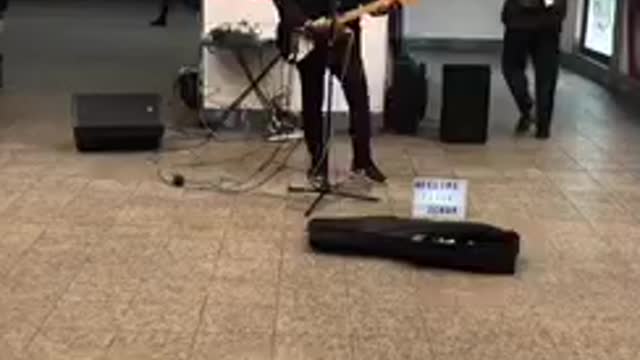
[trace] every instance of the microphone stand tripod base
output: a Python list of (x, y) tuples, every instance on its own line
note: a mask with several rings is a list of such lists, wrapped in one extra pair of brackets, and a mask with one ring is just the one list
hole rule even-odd
[(335, 185), (331, 185), (328, 181), (324, 181), (319, 187), (307, 187), (289, 186), (288, 191), (292, 193), (317, 193), (317, 196), (309, 207), (305, 212), (305, 217), (309, 217), (324, 198), (325, 196), (329, 195), (358, 200), (370, 202), (379, 202), (379, 198), (366, 195), (355, 194), (339, 190)]

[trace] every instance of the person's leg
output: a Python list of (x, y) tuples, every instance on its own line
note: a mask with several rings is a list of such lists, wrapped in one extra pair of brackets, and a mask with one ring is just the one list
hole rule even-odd
[(339, 78), (349, 107), (350, 125), (349, 132), (352, 138), (353, 150), (353, 157), (352, 170), (362, 172), (368, 177), (378, 182), (382, 182), (387, 179), (376, 166), (372, 158), (371, 147), (371, 116), (367, 80), (361, 56), (360, 33), (360, 28), (355, 26), (352, 45), (348, 48), (346, 43), (337, 44), (332, 55), (332, 60), (330, 65), (332, 74)]
[(154, 20), (151, 23), (152, 26), (166, 26), (167, 19), (169, 8), (169, 1), (171, 0), (161, 0), (160, 7), (160, 13), (158, 17)]
[(325, 149), (323, 135), (323, 120), (322, 107), (324, 95), (324, 78), (326, 66), (326, 52), (322, 49), (316, 49), (297, 65), (300, 76), (302, 99), (302, 111), (303, 125), (305, 140), (311, 159), (311, 166), (307, 175), (312, 178), (325, 177), (328, 175), (328, 153)]
[(529, 52), (529, 42), (530, 35), (528, 31), (506, 29), (504, 37), (502, 59), (502, 72), (509, 89), (518, 107), (520, 114), (520, 118), (516, 130), (519, 134), (528, 131), (532, 121), (530, 115), (533, 102), (529, 93), (528, 84), (528, 80), (525, 73), (527, 62), (527, 56)]
[(535, 69), (536, 81), (536, 89), (537, 111), (538, 123), (536, 137), (543, 139), (549, 138), (559, 69), (559, 49), (560, 33), (555, 30), (545, 30), (538, 32), (534, 43), (533, 60)]

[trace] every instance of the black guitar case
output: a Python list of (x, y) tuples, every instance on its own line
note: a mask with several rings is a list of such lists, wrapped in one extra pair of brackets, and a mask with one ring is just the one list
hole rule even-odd
[(357, 218), (313, 219), (308, 224), (309, 243), (315, 251), (336, 254), (370, 256), (403, 260), (422, 266), (437, 267), (477, 272), (500, 274), (515, 274), (516, 260), (519, 253), (519, 234), (514, 231), (501, 229), (487, 224), (464, 222), (446, 222), (390, 217), (357, 217)]
[(399, 7), (389, 14), (388, 30), (391, 66), (390, 85), (386, 88), (384, 103), (383, 126), (384, 130), (406, 135), (417, 135), (420, 124), (425, 116), (429, 98), (428, 87), (428, 77), (425, 63), (417, 61), (406, 48), (403, 42), (403, 8)]

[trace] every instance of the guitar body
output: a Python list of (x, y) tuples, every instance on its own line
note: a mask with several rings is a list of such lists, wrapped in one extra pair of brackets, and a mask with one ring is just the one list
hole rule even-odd
[[(282, 57), (289, 63), (296, 64), (303, 60), (317, 47), (323, 45), (318, 45), (319, 42), (328, 43), (330, 39), (326, 38), (314, 38), (314, 36), (302, 30), (288, 27), (287, 27), (281, 23), (277, 25), (276, 45)], [(341, 46), (348, 33), (344, 32), (335, 34), (334, 40), (334, 46)]]
[[(276, 44), (283, 58), (290, 63), (297, 63), (303, 60), (315, 48), (318, 41), (329, 42), (329, 38), (320, 39), (316, 39), (304, 30), (285, 26), (280, 22), (277, 27), (277, 34)], [(376, 0), (367, 4), (346, 12), (337, 16), (335, 20), (340, 30), (336, 33), (332, 42), (334, 46), (348, 45), (349, 41), (353, 40), (353, 30), (351, 24), (355, 24), (363, 15), (376, 13), (381, 9), (388, 9), (390, 5), (399, 4), (405, 4), (416, 0)], [(326, 25), (326, 19), (317, 19), (313, 22), (323, 20)], [(311, 24), (313, 26), (318, 24)]]

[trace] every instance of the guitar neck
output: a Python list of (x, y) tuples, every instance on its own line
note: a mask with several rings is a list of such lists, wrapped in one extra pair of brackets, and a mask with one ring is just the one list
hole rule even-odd
[(355, 20), (359, 18), (365, 14), (371, 13), (380, 8), (383, 3), (383, 0), (378, 0), (367, 4), (346, 12), (337, 18), (337, 22), (341, 24), (345, 24)]

